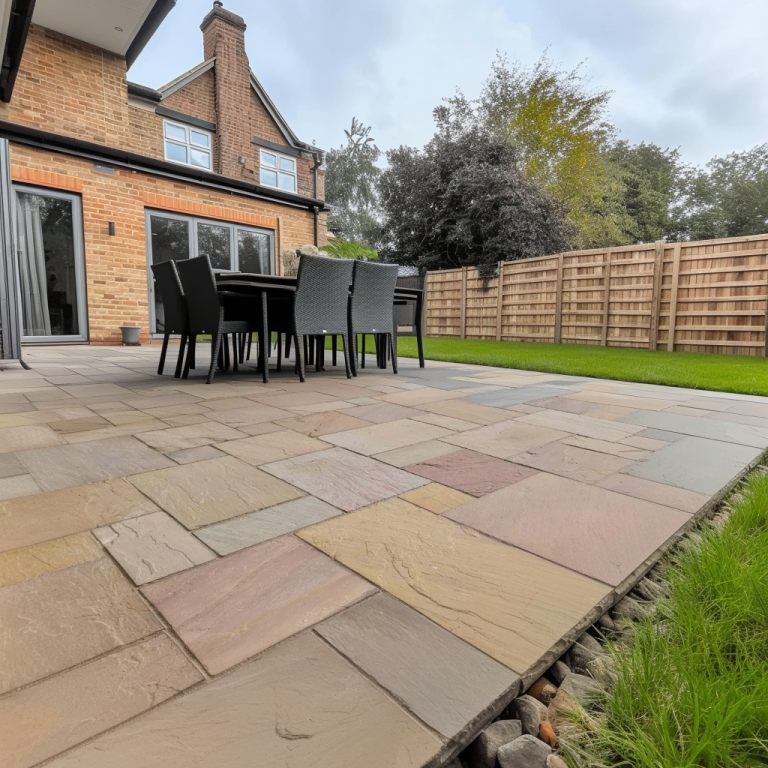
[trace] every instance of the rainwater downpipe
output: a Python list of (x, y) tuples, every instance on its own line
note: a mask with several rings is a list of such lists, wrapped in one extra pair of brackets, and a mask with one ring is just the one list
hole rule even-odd
[[(315, 162), (311, 169), (313, 176), (313, 198), (318, 200), (318, 171), (323, 163), (323, 154), (319, 151), (315, 157)], [(319, 220), (318, 218), (319, 208), (313, 206), (314, 226), (314, 243), (315, 247), (318, 247), (319, 237)]]

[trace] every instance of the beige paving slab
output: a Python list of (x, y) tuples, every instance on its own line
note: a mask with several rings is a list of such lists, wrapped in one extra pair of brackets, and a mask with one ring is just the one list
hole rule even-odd
[(476, 423), (446, 416), (438, 414), (424, 413), (420, 415), (412, 417), (414, 421), (420, 421), (424, 423), (436, 425), (455, 432), (459, 432), (476, 429), (478, 425)]
[(145, 584), (214, 559), (216, 555), (165, 512), (160, 511), (113, 524), (93, 531), (96, 537), (137, 586)]
[(297, 391), (287, 394), (277, 394), (277, 395), (266, 393), (262, 396), (254, 396), (253, 399), (278, 409), (287, 409), (329, 402), (333, 402), (339, 399), (334, 396), (312, 391)]
[(342, 412), (347, 415), (373, 423), (381, 423), (415, 417), (424, 414), (421, 410), (406, 407), (391, 403), (387, 403), (377, 400), (352, 408), (346, 409)]
[(474, 497), (439, 483), (431, 483), (400, 495), (401, 498), (411, 503), (437, 514), (441, 514), (449, 510), (471, 501)]
[(444, 442), (464, 448), (500, 458), (506, 459), (525, 451), (567, 437), (565, 432), (525, 423), (515, 420), (510, 420), (443, 438)]
[(61, 421), (56, 421), (48, 422), (48, 427), (58, 434), (66, 434), (76, 432), (88, 431), (101, 428), (110, 425), (110, 421), (98, 415), (86, 416), (88, 417), (68, 419)]
[(642, 436), (638, 434), (621, 440), (620, 443), (629, 446), (635, 447), (647, 451), (653, 452), (662, 448), (668, 445), (668, 442), (647, 437)]
[(348, 410), (355, 405), (347, 401), (337, 400), (328, 402), (318, 403), (302, 406), (291, 407), (288, 410), (301, 414), (326, 413), (326, 412)]
[(216, 411), (207, 415), (210, 419), (234, 428), (241, 429), (248, 426), (294, 417), (294, 413), (283, 408), (279, 408), (266, 404), (260, 404), (249, 400), (249, 407), (238, 409), (231, 409)]
[(116, 566), (106, 558), (48, 573), (0, 589), (0, 694), (56, 673), (123, 645), (136, 641), (161, 629), (161, 625)]
[(47, 425), (31, 425), (27, 426), (7, 427), (0, 429), (0, 453), (15, 452), (61, 445), (65, 442)]
[(132, 476), (129, 481), (138, 489), (189, 529), (193, 529), (281, 503), (304, 495), (295, 488), (231, 456), (220, 458)]
[(289, 429), (288, 429), (217, 444), (217, 448), (230, 455), (234, 456), (251, 465), (255, 466), (313, 452), (328, 449), (328, 443)]
[(465, 397), (465, 393), (457, 391), (446, 390), (430, 387), (424, 387), (419, 389), (409, 390), (383, 395), (379, 399), (388, 402), (404, 406), (417, 407), (427, 403), (432, 403), (450, 400)]
[(149, 415), (142, 411), (132, 410), (127, 411), (120, 411), (103, 415), (104, 420), (114, 426), (126, 426), (130, 425), (153, 426), (157, 429), (165, 428), (165, 423), (155, 416)]
[(400, 468), (419, 463), (460, 450), (458, 447), (441, 441), (433, 440), (374, 455), (376, 459)]
[(590, 412), (590, 417), (613, 421), (619, 421), (629, 414), (636, 412), (637, 409), (627, 408), (620, 406), (607, 405)]
[(163, 452), (169, 452), (209, 445), (243, 437), (243, 433), (229, 426), (213, 421), (209, 421), (195, 425), (145, 432), (139, 435), (139, 439), (151, 447)]
[(417, 443), (450, 436), (452, 432), (444, 428), (408, 419), (403, 419), (364, 427), (349, 431), (331, 434), (324, 437), (325, 442), (368, 456), (400, 448)]
[(517, 418), (519, 422), (541, 426), (607, 441), (618, 441), (643, 430), (635, 425), (608, 421), (586, 415), (574, 414), (549, 410), (544, 410), (537, 413), (525, 415)]
[(186, 645), (211, 674), (217, 674), (376, 592), (373, 586), (292, 535), (287, 535), (240, 551), (202, 566), (144, 587), (142, 591), (163, 615)]
[(612, 473), (618, 472), (632, 465), (631, 461), (618, 457), (573, 446), (560, 442), (546, 445), (515, 456), (513, 462), (592, 485)]
[(556, 475), (540, 473), (534, 476), (449, 512), (444, 516), (503, 541), (612, 586), (618, 586), (689, 520), (689, 514)]
[(87, 740), (159, 704), (202, 680), (202, 675), (170, 638), (163, 633), (16, 692), (0, 700), (0, 744), (3, 756), (2, 763), (5, 768), (29, 768)]
[(26, 474), (4, 478), (0, 478), (0, 500), (11, 499), (40, 493), (42, 491), (31, 475)]
[(681, 510), (690, 514), (698, 512), (709, 500), (708, 496), (684, 489), (625, 474), (615, 474), (605, 478), (597, 483), (599, 487)]
[(604, 392), (587, 391), (569, 396), (575, 400), (580, 400), (610, 406), (619, 406), (634, 409), (638, 409), (660, 411), (679, 404), (673, 400), (657, 398), (624, 395), (617, 392)]
[(97, 560), (104, 556), (104, 552), (95, 539), (88, 533), (81, 533), (6, 552), (0, 553), (0, 587), (8, 586), (38, 576), (85, 562)]
[(311, 437), (321, 437), (325, 435), (349, 430), (367, 426), (370, 422), (346, 414), (333, 411), (278, 420), (277, 424), (282, 428), (291, 429)]
[(269, 651), (265, 655), (111, 733), (51, 763), (54, 768), (242, 768), (257, 763), (265, 768), (419, 768), (440, 749), (440, 742), (319, 638), (308, 632)]
[(653, 451), (639, 448), (625, 441), (633, 439), (643, 441), (643, 438), (630, 437), (617, 442), (606, 441), (579, 435), (574, 435), (563, 438), (560, 442), (563, 444), (601, 453), (607, 454), (632, 461), (641, 461), (649, 457)]
[(450, 401), (427, 403), (421, 405), (420, 410), (473, 422), (479, 425), (488, 425), (510, 420), (510, 412), (502, 408), (496, 408), (460, 401)]
[(226, 454), (210, 445), (206, 445), (198, 448), (192, 448), (175, 451), (165, 454), (171, 459), (179, 464), (187, 464), (210, 459), (224, 457)]
[(85, 531), (131, 517), (157, 511), (158, 507), (123, 479), (80, 486), (52, 492), (0, 501), (0, 552), (13, 550)]
[(398, 498), (304, 529), (298, 535), (482, 651), (519, 673), (524, 672), (583, 617), (588, 611), (610, 593), (609, 587), (520, 550), (490, 539)]

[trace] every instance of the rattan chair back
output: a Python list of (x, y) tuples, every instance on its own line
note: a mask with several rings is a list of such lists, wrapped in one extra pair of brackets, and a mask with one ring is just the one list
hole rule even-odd
[(399, 266), (391, 264), (377, 264), (361, 261), (354, 261), (352, 291), (350, 301), (350, 316), (351, 328), (355, 334), (382, 333), (393, 334), (393, 301)]
[(162, 331), (166, 333), (177, 334), (185, 333), (187, 326), (187, 307), (178, 273), (174, 261), (168, 261), (151, 265), (157, 290), (162, 301), (164, 318)]
[(176, 266), (188, 308), (190, 331), (192, 335), (216, 333), (220, 322), (220, 302), (214, 274), (208, 256), (199, 257), (177, 261)]
[(347, 333), (347, 314), (349, 291), (354, 263), (349, 260), (312, 256), (304, 254), (300, 260), (297, 278), (297, 286), (294, 304), (294, 317), (296, 333), (300, 335), (330, 335)]

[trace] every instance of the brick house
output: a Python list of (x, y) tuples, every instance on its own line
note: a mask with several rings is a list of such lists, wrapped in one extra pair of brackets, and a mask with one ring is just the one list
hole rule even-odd
[[(120, 341), (120, 325), (141, 325), (143, 338), (162, 329), (162, 308), (155, 299), (149, 263), (207, 253), (217, 269), (281, 273), (280, 249), (324, 244), (326, 237), (322, 152), (296, 137), (251, 70), (245, 50), (246, 23), (217, 0), (202, 22), (203, 62), (157, 91), (128, 81), (125, 72), (176, 0), (103, 0), (103, 18), (93, 18), (93, 3), (85, 0), (0, 0), (0, 22), (3, 4), (13, 8), (4, 43), (4, 65), (0, 80), (0, 137), (8, 141), (10, 158), (7, 218), (16, 245), (22, 341), (112, 343)], [(114, 41), (114, 30), (121, 32), (133, 22), (134, 38)], [(125, 23), (120, 14), (139, 13)]]

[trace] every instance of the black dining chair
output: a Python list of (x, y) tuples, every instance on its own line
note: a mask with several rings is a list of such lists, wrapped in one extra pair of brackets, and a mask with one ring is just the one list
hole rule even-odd
[(181, 378), (184, 355), (189, 335), (189, 321), (187, 307), (177, 269), (173, 260), (150, 265), (163, 307), (163, 340), (158, 370), (158, 376), (163, 374), (170, 334), (181, 334), (181, 339), (174, 377)]
[[(251, 332), (251, 323), (246, 320), (228, 318), (225, 312), (225, 302), (226, 296), (218, 291), (214, 274), (207, 256), (176, 261), (176, 266), (188, 308), (189, 322), (189, 347), (184, 368), (183, 378), (189, 378), (190, 360), (195, 358), (196, 336), (210, 333), (211, 339), (211, 360), (207, 380), (208, 384), (212, 383), (216, 366), (222, 346), (222, 340), (228, 345), (228, 334), (238, 335)], [(238, 371), (238, 352), (236, 344), (232, 357), (234, 370)]]
[(381, 367), (386, 368), (387, 350), (391, 351), (393, 371), (397, 375), (397, 337), (393, 312), (393, 303), (399, 268), (396, 264), (378, 264), (362, 261), (354, 261), (352, 289), (349, 304), (349, 335), (352, 340), (353, 350), (353, 374), (357, 375), (357, 335), (363, 335), (363, 345), (365, 345), (365, 334), (371, 334), (378, 338), (383, 346), (377, 346)]

